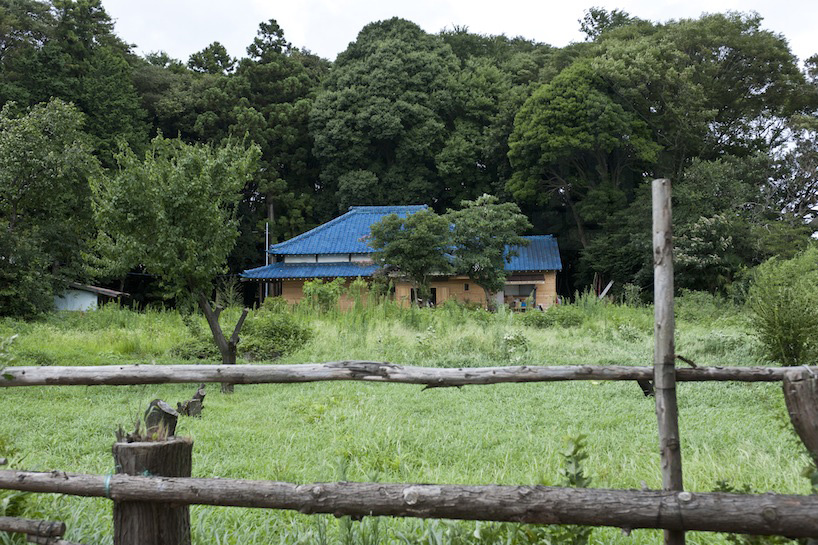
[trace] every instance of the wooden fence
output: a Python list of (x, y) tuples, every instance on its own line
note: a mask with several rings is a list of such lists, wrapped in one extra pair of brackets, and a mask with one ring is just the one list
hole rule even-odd
[[(818, 457), (818, 368), (718, 367), (675, 368), (669, 181), (654, 180), (655, 348), (653, 367), (583, 365), (564, 367), (525, 366), (447, 369), (402, 366), (384, 362), (350, 361), (296, 365), (215, 365), (56, 367), (9, 367), (0, 378), (0, 387), (59, 385), (110, 385), (218, 382), (241, 384), (351, 380), (416, 384), (429, 388), (506, 383), (578, 380), (654, 380), (664, 491), (581, 489), (535, 486), (475, 486), (363, 483), (319, 483), (300, 485), (290, 483), (190, 477), (190, 441), (168, 440), (180, 453), (172, 468), (142, 476), (142, 468), (157, 465), (150, 451), (163, 443), (130, 443), (139, 461), (118, 475), (71, 474), (60, 471), (44, 473), (0, 469), (0, 489), (110, 498), (115, 504), (115, 544), (136, 545), (137, 527), (164, 524), (171, 528), (157, 544), (190, 544), (188, 507), (159, 522), (163, 508), (194, 504), (291, 509), (306, 513), (329, 513), (339, 516), (395, 516), (519, 522), (541, 524), (565, 524), (664, 529), (666, 545), (685, 543), (685, 531), (693, 530), (801, 537), (818, 537), (818, 496), (763, 494), (690, 493), (683, 490), (675, 381), (710, 381), (781, 382), (793, 426), (817, 461)], [(128, 505), (143, 519), (122, 530), (128, 524)], [(122, 456), (123, 444), (115, 443), (115, 456)]]

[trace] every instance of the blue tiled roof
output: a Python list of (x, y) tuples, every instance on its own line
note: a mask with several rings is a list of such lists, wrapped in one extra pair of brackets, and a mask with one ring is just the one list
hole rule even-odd
[(562, 266), (557, 241), (553, 236), (549, 235), (525, 236), (524, 238), (530, 241), (528, 246), (518, 246), (514, 247), (518, 254), (517, 256), (513, 256), (510, 263), (505, 264), (504, 269), (511, 272), (518, 271), (562, 270)]
[(370, 277), (378, 270), (378, 266), (370, 263), (363, 264), (346, 262), (339, 263), (314, 263), (294, 264), (276, 263), (244, 271), (240, 276), (247, 279), (290, 279), (313, 278), (344, 277)]
[(366, 238), (370, 233), (370, 226), (388, 215), (393, 214), (403, 217), (426, 208), (426, 205), (411, 205), (407, 206), (352, 206), (347, 213), (302, 234), (283, 242), (269, 246), (269, 253), (279, 255), (330, 254), (365, 253), (371, 253), (372, 249), (367, 244)]

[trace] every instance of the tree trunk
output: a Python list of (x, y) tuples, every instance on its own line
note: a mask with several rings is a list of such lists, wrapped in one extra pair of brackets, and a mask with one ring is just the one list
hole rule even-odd
[[(191, 545), (189, 505), (167, 502), (133, 501), (114, 501), (114, 545)], [(152, 477), (190, 477), (192, 469), (192, 441), (188, 439), (174, 438), (165, 441), (151, 442), (114, 443), (113, 452), (118, 474)], [(110, 496), (110, 484), (107, 489)]]
[[(225, 338), (219, 323), (220, 307), (214, 310), (211, 306), (207, 296), (204, 292), (200, 292), (198, 296), (198, 303), (205, 316), (216, 344), (222, 357), (223, 364), (235, 364), (237, 357), (237, 345), (239, 341), (239, 334), (249, 310), (245, 308), (235, 327), (230, 339)], [(233, 393), (233, 384), (229, 383), (222, 383), (221, 390), (224, 393)]]

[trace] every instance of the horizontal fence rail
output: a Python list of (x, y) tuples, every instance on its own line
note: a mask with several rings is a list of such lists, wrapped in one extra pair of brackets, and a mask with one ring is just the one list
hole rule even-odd
[(540, 524), (573, 524), (618, 527), (628, 529), (649, 528), (679, 530), (692, 530), (800, 537), (818, 536), (818, 496), (765, 494), (759, 495), (567, 488), (539, 486), (478, 486), (344, 482), (307, 484), (212, 478), (143, 477), (123, 475), (98, 475), (0, 470), (0, 488), (43, 493), (55, 493), (91, 497), (106, 497), (116, 502), (141, 501), (297, 510), (305, 514), (324, 513), (340, 516), (387, 516), (501, 521)]
[[(389, 382), (423, 385), (431, 388), (508, 383), (543, 382), (579, 380), (611, 380), (616, 381), (653, 380), (654, 367), (601, 365), (555, 366), (518, 366), (463, 368), (437, 368), (405, 366), (383, 362), (361, 361), (340, 361), (336, 362), (285, 365), (157, 365), (89, 366), (7, 367), (0, 376), (0, 387), (56, 385), (137, 385), (141, 384), (230, 382), (235, 384), (298, 383), (322, 381), (356, 381)], [(696, 381), (781, 382), (792, 369), (768, 367), (698, 367), (676, 369), (676, 381)], [(812, 373), (818, 373), (818, 367), (806, 368)]]

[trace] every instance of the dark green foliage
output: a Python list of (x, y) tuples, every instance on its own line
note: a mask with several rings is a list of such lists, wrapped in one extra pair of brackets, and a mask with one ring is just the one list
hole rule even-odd
[(137, 148), (144, 146), (148, 136), (144, 110), (131, 80), (131, 64), (135, 59), (129, 51), (129, 46), (113, 34), (113, 22), (104, 10), (100, 0), (54, 0), (47, 2), (24, 0), (15, 0), (0, 8), (0, 26), (7, 25), (15, 30), (9, 32), (5, 46), (10, 52), (0, 56), (0, 105), (14, 100), (28, 107), (55, 97), (75, 104), (87, 117), (86, 131), (103, 166), (113, 166), (113, 156), (121, 140)]
[(598, 39), (603, 33), (613, 29), (631, 24), (640, 20), (630, 16), (627, 12), (618, 9), (614, 9), (610, 11), (600, 7), (592, 7), (585, 10), (583, 18), (577, 21), (580, 23), (580, 31), (586, 34), (586, 40), (593, 40)]
[(527, 246), (529, 241), (520, 235), (532, 226), (515, 203), (500, 203), (497, 198), (489, 195), (484, 195), (473, 201), (462, 201), (460, 211), (449, 210), (444, 217), (452, 226), (453, 262), (454, 269), (457, 274), (466, 275), (485, 291), (488, 307), (493, 307), (493, 295), (504, 288), (506, 277), (504, 266), (516, 255), (516, 251), (506, 251), (506, 246)]
[(750, 290), (748, 303), (753, 313), (752, 318), (755, 328), (771, 359), (786, 365), (799, 365), (812, 362), (818, 353), (818, 262), (818, 248), (813, 247), (789, 260), (771, 259), (758, 267), (754, 274), (754, 281)]
[[(445, 183), (436, 172), (436, 156), (445, 146), (448, 121), (454, 99), (453, 90), (460, 65), (449, 47), (438, 38), (426, 34), (417, 25), (401, 19), (393, 19), (367, 25), (347, 50), (339, 55), (326, 84), (326, 91), (317, 98), (310, 116), (310, 126), (315, 142), (314, 151), (321, 164), (321, 186), (326, 213), (334, 215), (340, 209), (332, 199), (342, 178), (346, 181), (345, 193), (349, 199), (349, 184), (368, 191), (356, 194), (357, 204), (391, 204), (429, 203), (444, 197), (442, 189)], [(350, 179), (349, 173), (356, 171), (364, 171)]]
[(104, 235), (99, 248), (110, 261), (130, 267), (142, 264), (147, 272), (158, 275), (166, 297), (184, 299), (201, 291), (210, 293), (213, 279), (224, 270), (226, 259), (238, 236), (237, 205), (242, 187), (255, 172), (258, 149), (233, 143), (215, 149), (208, 146), (190, 146), (177, 139), (172, 140), (158, 136), (152, 141), (150, 150), (143, 159), (126, 149), (118, 157), (120, 171), (100, 181), (95, 189), (95, 212), (100, 229)]
[(293, 352), (304, 346), (315, 335), (310, 327), (302, 323), (290, 313), (267, 310), (262, 308), (252, 314), (245, 324), (240, 349), (242, 354), (249, 355), (255, 359), (270, 360)]
[(0, 233), (0, 315), (33, 316), (53, 306), (52, 294), (72, 281), (82, 280), (85, 276), (84, 255), (93, 236), (93, 223), (91, 215), (89, 177), (97, 173), (99, 166), (91, 153), (82, 130), (83, 116), (72, 106), (56, 99), (46, 104), (36, 106), (27, 113), (17, 113), (15, 104), (7, 104), (0, 112)]
[(188, 62), (188, 67), (193, 71), (216, 75), (232, 73), (235, 68), (236, 60), (229, 56), (225, 48), (220, 42), (216, 41), (211, 44), (201, 51), (192, 54)]
[(430, 284), (432, 276), (450, 272), (452, 267), (446, 254), (451, 251), (452, 237), (448, 220), (443, 216), (439, 216), (429, 209), (424, 209), (402, 218), (395, 214), (391, 214), (371, 226), (371, 237), (369, 244), (374, 250), (373, 261), (403, 277), (416, 288), (420, 299), (427, 301), (430, 295)]

